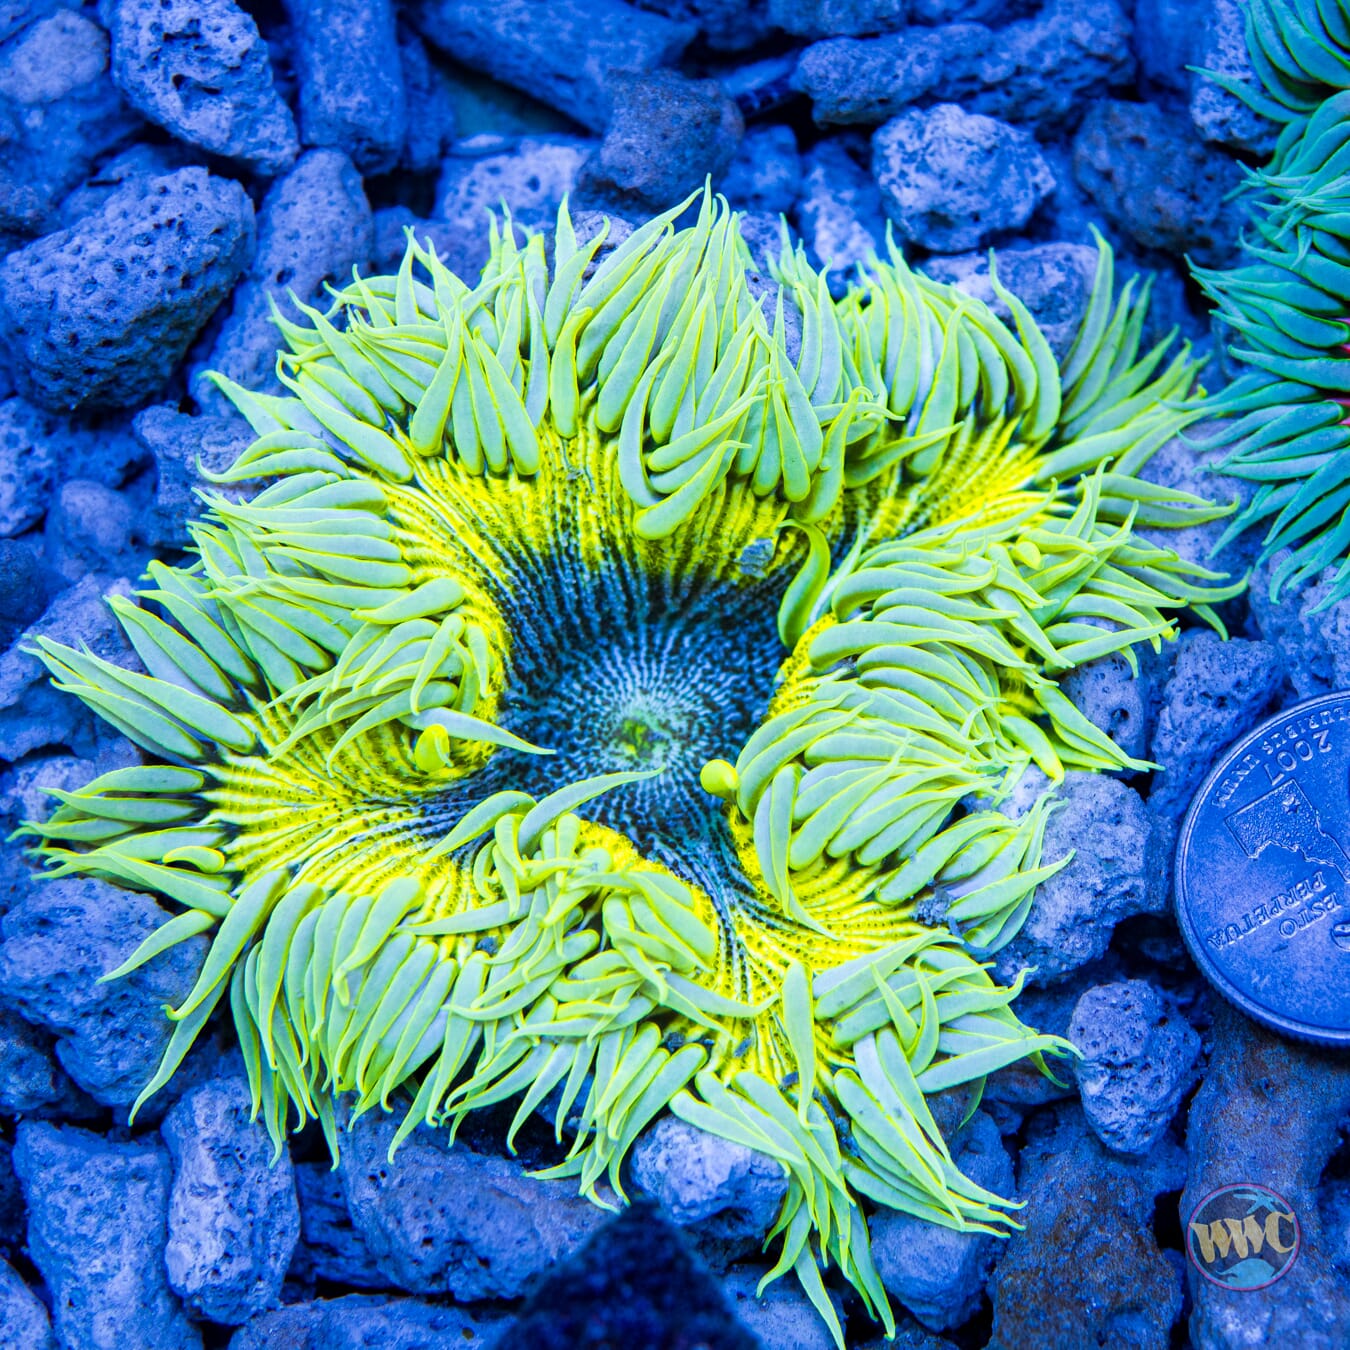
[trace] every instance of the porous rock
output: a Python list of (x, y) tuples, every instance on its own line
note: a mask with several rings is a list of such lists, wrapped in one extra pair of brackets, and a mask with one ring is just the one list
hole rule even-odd
[(428, 41), (460, 62), (540, 100), (594, 131), (603, 131), (609, 122), (614, 72), (641, 74), (675, 62), (695, 33), (694, 25), (677, 22), (615, 0), (500, 0), (486, 5), (474, 0), (421, 0), (409, 17)]
[(1244, 217), (1244, 206), (1226, 198), (1242, 179), (1239, 166), (1228, 156), (1201, 143), (1189, 119), (1152, 104), (1105, 100), (1090, 107), (1072, 144), (1076, 178), (1111, 223), (1144, 248), (1188, 255), (1207, 265), (1222, 265), (1232, 256)]
[(198, 466), (211, 473), (222, 473), (251, 442), (247, 427), (238, 419), (207, 415), (191, 417), (171, 405), (155, 405), (137, 414), (132, 427), (137, 440), (153, 457), (156, 469), (156, 487), (153, 505), (137, 522), (137, 534), (145, 543), (164, 548), (184, 548), (189, 542), (187, 521), (201, 514), (204, 508), (196, 493), (200, 488), (229, 496), (230, 486), (210, 483), (201, 473)]
[(873, 170), (886, 212), (904, 239), (936, 252), (957, 253), (977, 247), (992, 234), (1024, 225), (1056, 184), (1053, 175), (1028, 133), (992, 118), (968, 113), (951, 103), (929, 109), (908, 111), (886, 123), (873, 137)]
[(61, 200), (58, 225), (65, 228), (100, 210), (120, 188), (202, 163), (202, 152), (179, 141), (135, 143), (98, 164), (86, 179)]
[(298, 318), (287, 296), (290, 291), (303, 303), (315, 304), (323, 297), (325, 282), (341, 285), (350, 279), (352, 267), (367, 263), (373, 243), (371, 212), (359, 177), (346, 155), (335, 149), (317, 149), (303, 154), (292, 169), (269, 188), (259, 211), (258, 246), (247, 273), (235, 292), (228, 315), (210, 342), (209, 352), (196, 352), (191, 384), (193, 395), (206, 411), (219, 415), (233, 415), (233, 407), (205, 377), (205, 370), (216, 370), (250, 390), (281, 392), (273, 370), (280, 337), (271, 319), (270, 300), (292, 319)]
[(52, 1295), (55, 1333), (64, 1350), (122, 1350), (133, 1344), (142, 1350), (198, 1350), (202, 1341), (168, 1286), (163, 1263), (152, 1256), (164, 1249), (171, 1166), (164, 1148), (147, 1142), (112, 1143), (81, 1129), (24, 1121), (19, 1124), (13, 1160), (29, 1207), (29, 1250)]
[(673, 1116), (665, 1116), (634, 1147), (631, 1166), (635, 1183), (657, 1201), (665, 1214), (693, 1240), (698, 1250), (714, 1264), (723, 1265), (730, 1257), (758, 1247), (779, 1213), (788, 1186), (781, 1164), (741, 1144), (720, 1138)]
[(805, 155), (802, 189), (795, 211), (796, 223), (810, 249), (836, 282), (881, 246), (885, 233), (885, 220), (879, 188), (865, 167), (866, 145), (856, 146), (843, 137), (822, 139)]
[(99, 211), (8, 256), (0, 268), (0, 341), (8, 353), (19, 392), (32, 401), (52, 409), (134, 406), (161, 387), (252, 256), (254, 241), (253, 207), (241, 186), (194, 167), (132, 185), (115, 194)]
[(756, 1339), (757, 1344), (777, 1350), (831, 1350), (835, 1343), (827, 1326), (798, 1283), (790, 1276), (776, 1280), (760, 1293), (756, 1290), (767, 1269), (759, 1266), (739, 1266), (727, 1271), (722, 1284), (724, 1294), (739, 1323)]
[(1166, 1133), (1182, 1097), (1195, 1081), (1195, 1063), (1200, 1047), (1199, 1038), (1186, 1021), (1170, 1008), (1157, 989), (1145, 980), (1128, 980), (1088, 988), (1078, 1000), (1067, 1034), (1083, 1056), (1072, 1062), (1087, 1122), (1100, 1141), (1115, 1152), (1141, 1154), (1156, 1145)]
[(450, 79), (430, 57), (421, 37), (401, 27), (398, 36), (399, 53), (407, 108), (407, 132), (399, 166), (413, 173), (433, 173), (454, 142), (456, 131), (454, 87)]
[(0, 1007), (0, 1113), (16, 1115), (33, 1113), (62, 1099), (69, 1090), (68, 1082), (52, 1056), (52, 1036), (26, 1022), (15, 1013)]
[(1141, 82), (1154, 96), (1164, 91), (1183, 95), (1189, 86), (1186, 66), (1194, 60), (1198, 30), (1209, 0), (1135, 0), (1132, 45), (1138, 59)]
[(603, 199), (615, 201), (622, 209), (636, 208), (651, 212), (662, 211), (701, 186), (708, 176), (718, 180), (733, 158), (744, 129), (741, 114), (715, 80), (689, 80), (671, 72), (659, 71), (644, 76), (612, 75), (610, 81), (613, 108), (610, 126), (599, 149), (587, 165), (582, 182), (589, 192)]
[(1253, 570), (1247, 594), (1252, 614), (1262, 638), (1275, 648), (1288, 681), (1300, 699), (1350, 687), (1350, 600), (1330, 600), (1335, 591), (1336, 566), (1328, 567), (1313, 582), (1300, 586), (1284, 585), (1274, 597), (1271, 592), (1272, 579), (1289, 555), (1283, 550)]
[(1062, 805), (1052, 812), (1047, 825), (1042, 857), (1050, 863), (1073, 851), (1073, 860), (1038, 887), (1029, 914), (1018, 936), (996, 955), (999, 978), (1010, 979), (1021, 967), (1034, 967), (1033, 981), (1051, 983), (1104, 953), (1116, 925), (1129, 916), (1158, 909), (1162, 901), (1150, 884), (1150, 872), (1156, 868), (1157, 841), (1143, 802), (1133, 789), (1115, 779), (1080, 771), (1068, 772), (1056, 794)]
[(995, 29), (975, 20), (989, 16), (963, 4), (949, 16), (957, 20), (929, 30), (915, 29), (863, 40), (843, 38), (816, 43), (803, 53), (793, 80), (812, 101), (813, 116), (819, 124), (875, 124), (916, 103), (957, 102), (971, 112), (1055, 131), (1075, 121), (1086, 101), (1129, 83), (1134, 71), (1129, 20), (1115, 0), (1051, 0), (1036, 14)]
[(1163, 767), (1155, 777), (1149, 795), (1149, 813), (1177, 824), (1213, 763), (1227, 746), (1251, 729), (1275, 706), (1283, 680), (1278, 651), (1268, 643), (1235, 638), (1225, 641), (1210, 630), (1197, 630), (1181, 635), (1173, 672), (1163, 690), (1163, 702), (1149, 757)]
[[(870, 1222), (873, 1259), (884, 1287), (925, 1326), (936, 1332), (963, 1325), (978, 1307), (998, 1249), (997, 1239), (975, 1232), (961, 1233), (910, 1215), (882, 1208)], [(992, 1117), (979, 1110), (965, 1128), (948, 1141), (956, 1167), (976, 1184), (1000, 1196), (1011, 1197), (1013, 1190), (1013, 1166)]]
[(95, 655), (122, 664), (135, 657), (102, 596), (105, 591), (129, 596), (131, 586), (125, 580), (109, 583), (106, 578), (89, 576), (60, 594), (45, 611), (0, 658), (0, 759), (16, 760), (39, 749), (60, 745), (78, 754), (92, 755), (105, 727), (82, 702), (51, 687), (44, 665), (25, 648), (33, 647), (39, 635), (77, 646), (83, 641)]
[(1285, 1274), (1270, 1287), (1238, 1293), (1215, 1286), (1194, 1269), (1188, 1271), (1193, 1307), (1188, 1328), (1195, 1350), (1258, 1350), (1269, 1345), (1292, 1344), (1312, 1350), (1335, 1350), (1344, 1344), (1345, 1327), (1350, 1325), (1350, 1294), (1333, 1267), (1318, 1205), (1318, 1181), (1340, 1142), (1338, 1124), (1350, 1111), (1350, 1065), (1343, 1054), (1274, 1035), (1222, 1003), (1216, 1003), (1208, 1071), (1191, 1104), (1186, 1138), (1188, 1173), (1178, 1212), (1183, 1226), (1201, 1199), (1220, 1186), (1250, 1180), (1271, 1188), (1292, 1207), (1302, 1230), (1301, 1252)]
[(292, 22), (292, 57), (297, 77), (300, 133), (303, 145), (340, 149), (363, 174), (382, 173), (395, 167), (405, 144), (408, 111), (399, 56), (393, 7), (390, 0), (283, 0)]
[(163, 1013), (164, 1004), (177, 1006), (193, 986), (209, 943), (205, 937), (189, 938), (122, 979), (99, 984), (100, 977), (120, 964), (146, 936), (170, 916), (146, 894), (124, 890), (90, 877), (69, 877), (32, 888), (0, 922), (0, 996), (28, 1020), (57, 1034), (56, 1056), (76, 1083), (105, 1105), (126, 1106), (134, 1100), (159, 1063), (173, 1028)]
[(299, 1214), (292, 1164), (286, 1150), (273, 1162), (271, 1141), (261, 1124), (250, 1120), (252, 1106), (247, 1080), (217, 1077), (187, 1090), (161, 1122), (161, 1132), (174, 1163), (165, 1262), (171, 1286), (196, 1314), (212, 1322), (236, 1325), (276, 1303), (299, 1235)]
[(339, 1169), (349, 1211), (376, 1264), (395, 1286), (415, 1293), (451, 1293), (458, 1301), (513, 1297), (527, 1288), (548, 1265), (574, 1250), (606, 1219), (602, 1211), (579, 1196), (571, 1183), (533, 1180), (519, 1163), (446, 1146), (427, 1131), (419, 1131), (401, 1144), (394, 1165), (386, 1157), (398, 1122), (391, 1116), (371, 1114), (362, 1117), (344, 1137)]
[(0, 537), (0, 651), (7, 649), (15, 636), (42, 614), (46, 602), (47, 579), (36, 549), (26, 542)]
[(0, 1254), (11, 1254), (22, 1249), (26, 1241), (26, 1217), (23, 1193), (13, 1167), (13, 1148), (9, 1140), (0, 1135)]
[[(995, 251), (995, 265), (999, 282), (1025, 303), (1059, 360), (1063, 360), (1074, 340), (1090, 299), (1097, 261), (1096, 250), (1080, 244), (1054, 243)], [(993, 291), (988, 253), (971, 253), (931, 259), (922, 268), (933, 279), (949, 283), (990, 305), (999, 318), (1012, 325), (1011, 310)]]
[(833, 36), (854, 36), (895, 31), (904, 27), (907, 20), (908, 0), (768, 0), (768, 19), (775, 27), (795, 35), (815, 39)]
[(1190, 90), (1189, 109), (1192, 121), (1204, 141), (1263, 155), (1273, 149), (1279, 128), (1208, 76), (1206, 72), (1222, 75), (1260, 93), (1263, 87), (1252, 66), (1246, 39), (1246, 9), (1236, 0), (1207, 0), (1193, 64), (1200, 69), (1189, 72)]
[(124, 495), (96, 482), (76, 478), (63, 484), (55, 494), (44, 525), (45, 560), (56, 578), (56, 585), (64, 587), (96, 573), (135, 576), (143, 569), (143, 560), (131, 539), (136, 519), (131, 502)]
[(299, 146), (291, 113), (274, 88), (267, 48), (252, 17), (230, 0), (115, 0), (105, 8), (112, 45), (112, 78), (132, 106), (179, 139), (270, 176), (280, 172), (294, 159)]
[(301, 1303), (258, 1314), (230, 1339), (229, 1350), (363, 1350), (378, 1346), (380, 1350), (424, 1350), (440, 1346), (479, 1350), (511, 1344), (499, 1339), (506, 1328), (501, 1318), (407, 1298), (349, 1295), (338, 1298)]
[(41, 1301), (24, 1283), (22, 1279), (9, 1263), (0, 1258), (0, 1350), (54, 1350), (50, 1321), (47, 1309)]
[(0, 229), (33, 235), (48, 227), (58, 201), (86, 175), (94, 163), (133, 132), (140, 120), (126, 106), (108, 74), (109, 41), (97, 24), (70, 7), (39, 20), (0, 49)]
[(373, 213), (373, 244), (370, 263), (371, 272), (377, 276), (397, 273), (407, 249), (407, 231), (410, 227), (421, 247), (433, 246), (440, 259), (453, 266), (453, 260), (463, 252), (464, 240), (458, 229), (443, 220), (420, 217), (407, 206), (396, 205), (377, 209)]
[(295, 1165), (294, 1173), (300, 1220), (300, 1242), (295, 1251), (290, 1271), (291, 1277), (306, 1280), (322, 1279), (359, 1288), (384, 1289), (390, 1282), (376, 1265), (360, 1232), (353, 1226), (339, 1176), (329, 1164), (302, 1162)]
[(13, 533), (21, 533), (39, 521), (49, 507), (52, 488), (69, 479), (86, 479), (114, 489), (126, 486), (145, 464), (145, 454), (132, 435), (125, 416), (119, 413), (74, 417), (51, 411), (15, 395), (0, 401), (0, 471), (15, 470), (14, 495), (9, 495), (0, 486), (0, 513), (12, 509)]
[(792, 127), (776, 124), (752, 128), (746, 133), (735, 156), (721, 179), (720, 187), (734, 208), (759, 212), (788, 212), (793, 205), (801, 188), (802, 167)]
[(1158, 691), (1146, 661), (1141, 663), (1139, 675), (1133, 671), (1125, 655), (1116, 651), (1075, 668), (1062, 679), (1060, 687), (1073, 703), (1092, 723), (1109, 736), (1124, 753), (1136, 759), (1145, 758), (1156, 712), (1153, 706)]
[(0, 536), (8, 537), (21, 534), (42, 520), (55, 477), (56, 465), (51, 447), (44, 437), (34, 435), (33, 418), (34, 409), (16, 396), (0, 401)]
[[(992, 1278), (993, 1327), (987, 1350), (1019, 1350), (1027, 1346), (1165, 1347), (1183, 1304), (1177, 1270), (1159, 1249), (1151, 1227), (1157, 1196), (1179, 1189), (1185, 1174), (1185, 1157), (1176, 1145), (1162, 1145), (1137, 1161), (1110, 1155), (1086, 1128), (1079, 1105), (1072, 1103), (1039, 1114), (1030, 1124), (1019, 1164), (1018, 1193), (1027, 1203), (1017, 1218), (1026, 1228), (1007, 1238)], [(1046, 1278), (1051, 1271), (1073, 1271), (1072, 1279), (1056, 1280)]]

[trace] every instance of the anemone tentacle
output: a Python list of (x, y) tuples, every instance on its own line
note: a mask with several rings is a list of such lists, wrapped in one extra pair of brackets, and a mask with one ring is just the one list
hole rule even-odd
[[(995, 808), (1026, 768), (1142, 769), (1074, 707), (1056, 681), (1085, 661), (1170, 637), (1184, 608), (1219, 626), (1210, 606), (1238, 589), (1134, 532), (1213, 518), (1224, 509), (1137, 477), (1153, 450), (1196, 417), (1190, 355), (1138, 350), (1147, 295), (1115, 294), (1104, 243), (1090, 309), (1062, 372), (1030, 314), (996, 281), (1012, 327), (985, 305), (913, 272), (893, 246), (836, 303), (801, 251), (784, 247), (774, 295), (755, 298), (735, 216), (706, 192), (692, 227), (658, 216), (597, 262), (603, 236), (578, 242), (564, 205), (552, 241), (493, 228), (490, 263), (472, 288), (412, 236), (397, 276), (352, 279), (327, 311), (281, 317), (283, 398), (220, 382), (258, 435), (220, 481), (265, 483), (247, 503), (208, 492), (188, 566), (151, 565), (138, 603), (112, 602), (147, 674), (39, 638), (52, 675), (140, 745), (153, 762), (101, 776), (29, 829), (52, 876), (84, 871), (167, 897), (178, 911), (113, 977), (193, 934), (213, 935), (202, 974), (177, 1008), (166, 1058), (136, 1106), (165, 1083), (227, 993), (259, 1114), (280, 1151), (288, 1131), (316, 1118), (338, 1149), (335, 1097), (352, 1094), (353, 1116), (400, 1101), (406, 1133), (518, 1098), (508, 1142), (546, 1099), (565, 1158), (547, 1173), (623, 1196), (621, 1163), (643, 1127), (665, 1109), (779, 1160), (789, 1179), (772, 1278), (793, 1269), (842, 1345), (820, 1268), (833, 1263), (890, 1330), (893, 1319), (869, 1254), (864, 1204), (890, 1206), (958, 1229), (1007, 1233), (1017, 1207), (960, 1174), (924, 1097), (983, 1079), (1014, 1060), (1071, 1054), (1069, 1043), (1023, 1026), (986, 961), (1021, 927), (1037, 885), (1068, 860), (1041, 858), (1052, 793), (1017, 820)], [(800, 320), (800, 347), (789, 356), (788, 309)]]
[(1272, 571), (1271, 592), (1315, 578), (1329, 565), (1338, 568), (1321, 604), (1328, 605), (1350, 593), (1350, 266), (1350, 17), (1337, 0), (1301, 3), (1285, 0), (1251, 0), (1247, 10), (1247, 45), (1261, 88), (1205, 72), (1260, 113), (1282, 125), (1271, 162), (1248, 173), (1244, 188), (1252, 197), (1243, 263), (1229, 272), (1192, 269), (1235, 339), (1231, 352), (1248, 370), (1209, 404), (1210, 411), (1228, 419), (1210, 445), (1231, 447), (1220, 468), (1256, 485), (1251, 501), (1232, 522), (1225, 539), (1248, 527), (1263, 526), (1262, 561), (1287, 548), (1291, 551)]

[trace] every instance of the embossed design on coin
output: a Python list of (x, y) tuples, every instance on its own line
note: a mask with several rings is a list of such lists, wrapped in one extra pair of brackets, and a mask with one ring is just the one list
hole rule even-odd
[(1177, 852), (1176, 887), (1178, 923), (1197, 964), (1222, 994), (1250, 1016), (1278, 1030), (1321, 1043), (1350, 1045), (1350, 695), (1349, 691), (1316, 698), (1277, 714), (1231, 748), (1196, 795), (1181, 829)]

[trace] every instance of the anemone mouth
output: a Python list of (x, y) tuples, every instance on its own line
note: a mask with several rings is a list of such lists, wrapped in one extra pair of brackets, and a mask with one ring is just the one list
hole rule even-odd
[[(32, 829), (55, 873), (91, 872), (166, 895), (180, 910), (117, 974), (193, 933), (214, 939), (147, 1096), (165, 1083), (226, 995), (259, 1111), (276, 1143), (313, 1117), (338, 1147), (333, 1098), (351, 1093), (355, 1115), (411, 1097), (399, 1135), (519, 1097), (513, 1130), (556, 1089), (558, 1139), (574, 1105), (580, 1122), (557, 1174), (621, 1190), (624, 1155), (660, 1109), (767, 1153), (790, 1174), (777, 1273), (793, 1268), (843, 1345), (818, 1267), (833, 1260), (889, 1327), (889, 1311), (868, 1255), (863, 1198), (968, 1231), (1007, 1231), (1010, 1204), (960, 1176), (923, 1098), (1022, 1058), (1072, 1050), (1020, 1023), (982, 959), (1017, 933), (1037, 884), (1064, 862), (1040, 862), (1050, 796), (1018, 820), (964, 803), (1006, 789), (1023, 769), (1148, 767), (1128, 758), (1059, 692), (1057, 676), (1088, 660), (1172, 633), (1167, 611), (1228, 596), (1214, 576), (1139, 538), (1132, 526), (1208, 520), (1223, 511), (1133, 477), (1157, 445), (1188, 423), (1193, 364), (1138, 354), (1141, 302), (1112, 299), (1110, 254), (1104, 248), (1091, 310), (1063, 371), (1015, 296), (1016, 334), (985, 306), (915, 275), (895, 253), (837, 302), (800, 253), (779, 259), (779, 300), (803, 316), (799, 353), (750, 292), (735, 219), (706, 196), (695, 226), (649, 221), (588, 273), (601, 241), (577, 242), (564, 208), (550, 264), (540, 239), (494, 235), (490, 266), (473, 290), (412, 239), (398, 277), (357, 279), (305, 327), (282, 319), (284, 399), (226, 387), (259, 436), (223, 478), (268, 483), (247, 503), (210, 495), (190, 567), (153, 565), (140, 605), (112, 602), (149, 675), (39, 639), (52, 674), (153, 755), (153, 763), (101, 777)], [(943, 926), (920, 922), (942, 896)]]

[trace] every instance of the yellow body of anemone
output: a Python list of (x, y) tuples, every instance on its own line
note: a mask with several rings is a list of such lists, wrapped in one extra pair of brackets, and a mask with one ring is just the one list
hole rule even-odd
[[(413, 240), (397, 277), (356, 279), (304, 327), (283, 321), (285, 400), (226, 387), (259, 435), (224, 479), (266, 484), (246, 504), (209, 494), (189, 566), (152, 565), (140, 605), (113, 603), (149, 674), (140, 675), (41, 639), (53, 675), (150, 752), (154, 762), (99, 778), (32, 829), (54, 874), (87, 871), (167, 896), (179, 911), (116, 974), (199, 932), (214, 940), (148, 1095), (164, 1083), (227, 994), (259, 1111), (280, 1148), (287, 1129), (317, 1117), (337, 1148), (334, 1098), (351, 1093), (355, 1114), (404, 1099), (403, 1133), (518, 1098), (512, 1132), (545, 1101), (568, 1154), (551, 1172), (622, 1192), (620, 1164), (640, 1131), (663, 1108), (777, 1159), (789, 1177), (774, 1275), (793, 1268), (839, 1338), (820, 1268), (834, 1263), (889, 1327), (891, 1315), (868, 1253), (865, 1205), (886, 1205), (964, 1230), (1008, 1231), (1013, 1207), (958, 1172), (924, 1096), (983, 1079), (1014, 1060), (1070, 1048), (1019, 1023), (984, 960), (1018, 931), (1038, 883), (1064, 862), (1040, 860), (1050, 795), (1017, 820), (992, 808), (1025, 767), (1139, 768), (1071, 704), (1055, 680), (1093, 657), (1172, 635), (1166, 612), (1233, 593), (1133, 529), (1212, 518), (1213, 507), (1137, 477), (1153, 450), (1188, 421), (1192, 363), (1137, 351), (1144, 302), (1112, 295), (1108, 250), (1081, 334), (1061, 369), (1024, 307), (1000, 287), (1017, 332), (980, 302), (879, 260), (836, 302), (802, 256), (785, 250), (770, 297), (753, 295), (734, 217), (706, 197), (695, 225), (658, 217), (602, 259), (561, 212), (553, 244), (494, 234), (492, 262), (472, 289)], [(613, 658), (632, 695), (562, 668), (573, 655), (620, 649), (636, 632), (648, 646)], [(571, 752), (592, 736), (597, 763)]]

